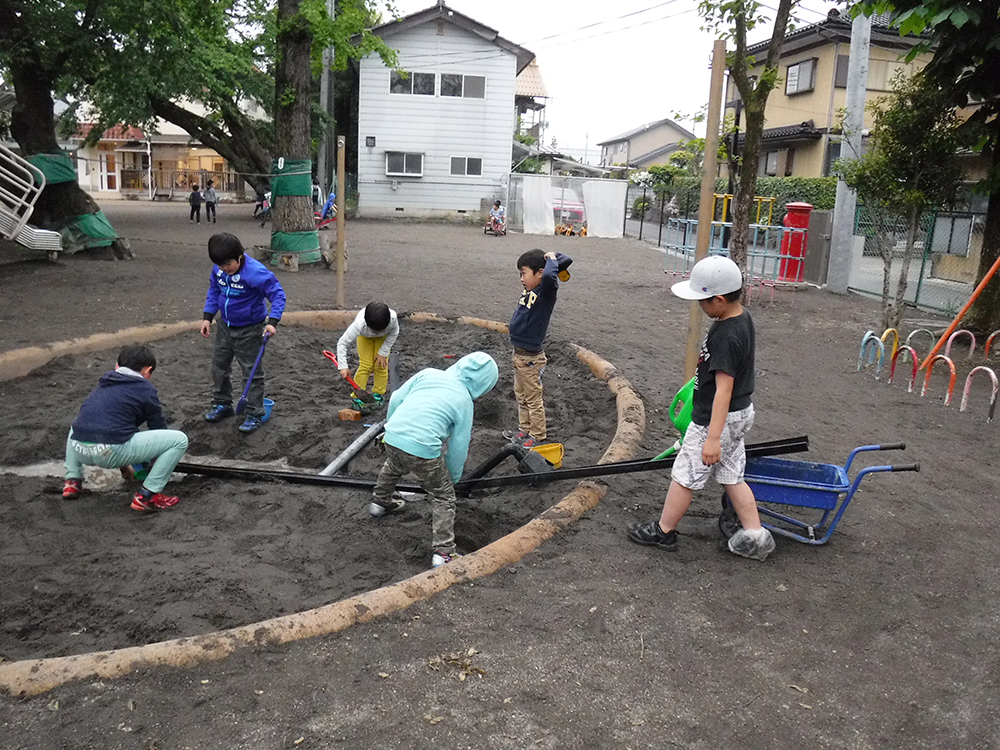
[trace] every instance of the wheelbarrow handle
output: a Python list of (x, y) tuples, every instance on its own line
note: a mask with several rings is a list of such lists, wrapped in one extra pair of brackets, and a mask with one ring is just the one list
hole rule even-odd
[(920, 472), (920, 463), (914, 463), (912, 464), (900, 465), (896, 465), (889, 467), (890, 471), (896, 472), (907, 471), (911, 471)]
[(898, 443), (881, 444), (875, 449), (879, 450), (903, 450), (906, 448), (906, 444), (903, 442), (896, 442)]

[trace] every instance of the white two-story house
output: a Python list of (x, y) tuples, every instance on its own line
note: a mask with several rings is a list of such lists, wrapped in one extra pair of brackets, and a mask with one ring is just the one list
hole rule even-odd
[(362, 59), (359, 68), (358, 165), (359, 215), (366, 217), (459, 217), (465, 214), (478, 216), (483, 204), (503, 195), (502, 178), (510, 172), (513, 137), (516, 125), (515, 78), (533, 60), (533, 53), (503, 38), (494, 30), (450, 8), (440, 1), (437, 5), (375, 28), (373, 32), (398, 52), (399, 71), (388, 69), (375, 54)]

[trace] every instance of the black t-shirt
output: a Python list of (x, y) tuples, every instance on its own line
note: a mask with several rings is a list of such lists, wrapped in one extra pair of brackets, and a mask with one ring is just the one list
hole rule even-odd
[(742, 410), (750, 406), (755, 384), (755, 331), (750, 314), (745, 309), (740, 315), (713, 323), (702, 344), (696, 371), (696, 384), (692, 402), (692, 422), (704, 426), (710, 425), (713, 404), (716, 393), (715, 372), (721, 371), (734, 377), (733, 391), (729, 407), (730, 412)]

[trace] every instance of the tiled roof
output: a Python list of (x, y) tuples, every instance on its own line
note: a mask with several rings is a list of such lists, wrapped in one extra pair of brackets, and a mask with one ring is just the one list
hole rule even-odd
[(547, 91), (536, 59), (533, 59), (530, 64), (521, 71), (516, 78), (515, 85), (515, 96), (541, 97), (548, 97)]

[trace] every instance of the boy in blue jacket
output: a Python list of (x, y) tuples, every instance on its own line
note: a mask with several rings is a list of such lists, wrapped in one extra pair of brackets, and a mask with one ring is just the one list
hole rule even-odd
[(560, 278), (569, 280), (568, 268), (573, 260), (564, 254), (533, 249), (522, 254), (517, 263), (523, 290), (509, 325), (510, 340), (513, 348), (514, 392), (518, 405), (519, 429), (503, 432), (506, 438), (530, 448), (545, 442), (547, 438), (547, 426), (543, 400), (542, 373), (547, 360), (543, 346), (549, 323), (556, 301)]
[[(188, 439), (183, 432), (168, 429), (155, 387), (150, 381), (157, 362), (153, 353), (147, 346), (135, 344), (124, 347), (118, 356), (116, 368), (102, 375), (97, 386), (85, 400), (67, 438), (63, 499), (76, 500), (82, 492), (83, 465), (122, 469), (123, 478), (132, 478), (132, 464), (154, 461), (140, 491), (136, 492), (131, 501), (131, 508), (137, 512), (171, 508), (179, 502), (178, 497), (161, 494), (173, 470), (187, 449)], [(149, 430), (139, 431), (144, 422)]]
[[(247, 256), (239, 239), (230, 233), (217, 233), (208, 240), (208, 252), (213, 263), (200, 332), (206, 339), (210, 334), (212, 320), (219, 314), (219, 322), (212, 358), (213, 406), (204, 416), (207, 421), (216, 422), (235, 413), (232, 404), (233, 392), (230, 372), (233, 359), (237, 360), (246, 379), (254, 365), (265, 334), (273, 335), (287, 303), (284, 290), (273, 273), (258, 261)], [(238, 428), (245, 433), (253, 432), (263, 424), (265, 375), (263, 359), (256, 370), (247, 395), (246, 419)]]
[(423, 369), (405, 382), (390, 398), (383, 440), (387, 457), (377, 479), (369, 509), (371, 516), (380, 517), (396, 513), (404, 508), (406, 501), (393, 495), (397, 480), (411, 472), (432, 500), (432, 567), (438, 567), (458, 557), (455, 546), (454, 527), (456, 497), (454, 485), (461, 478), (471, 437), (475, 400), (491, 390), (498, 381), (498, 367), (492, 357), (483, 352), (472, 352), (444, 371), (433, 368)]

